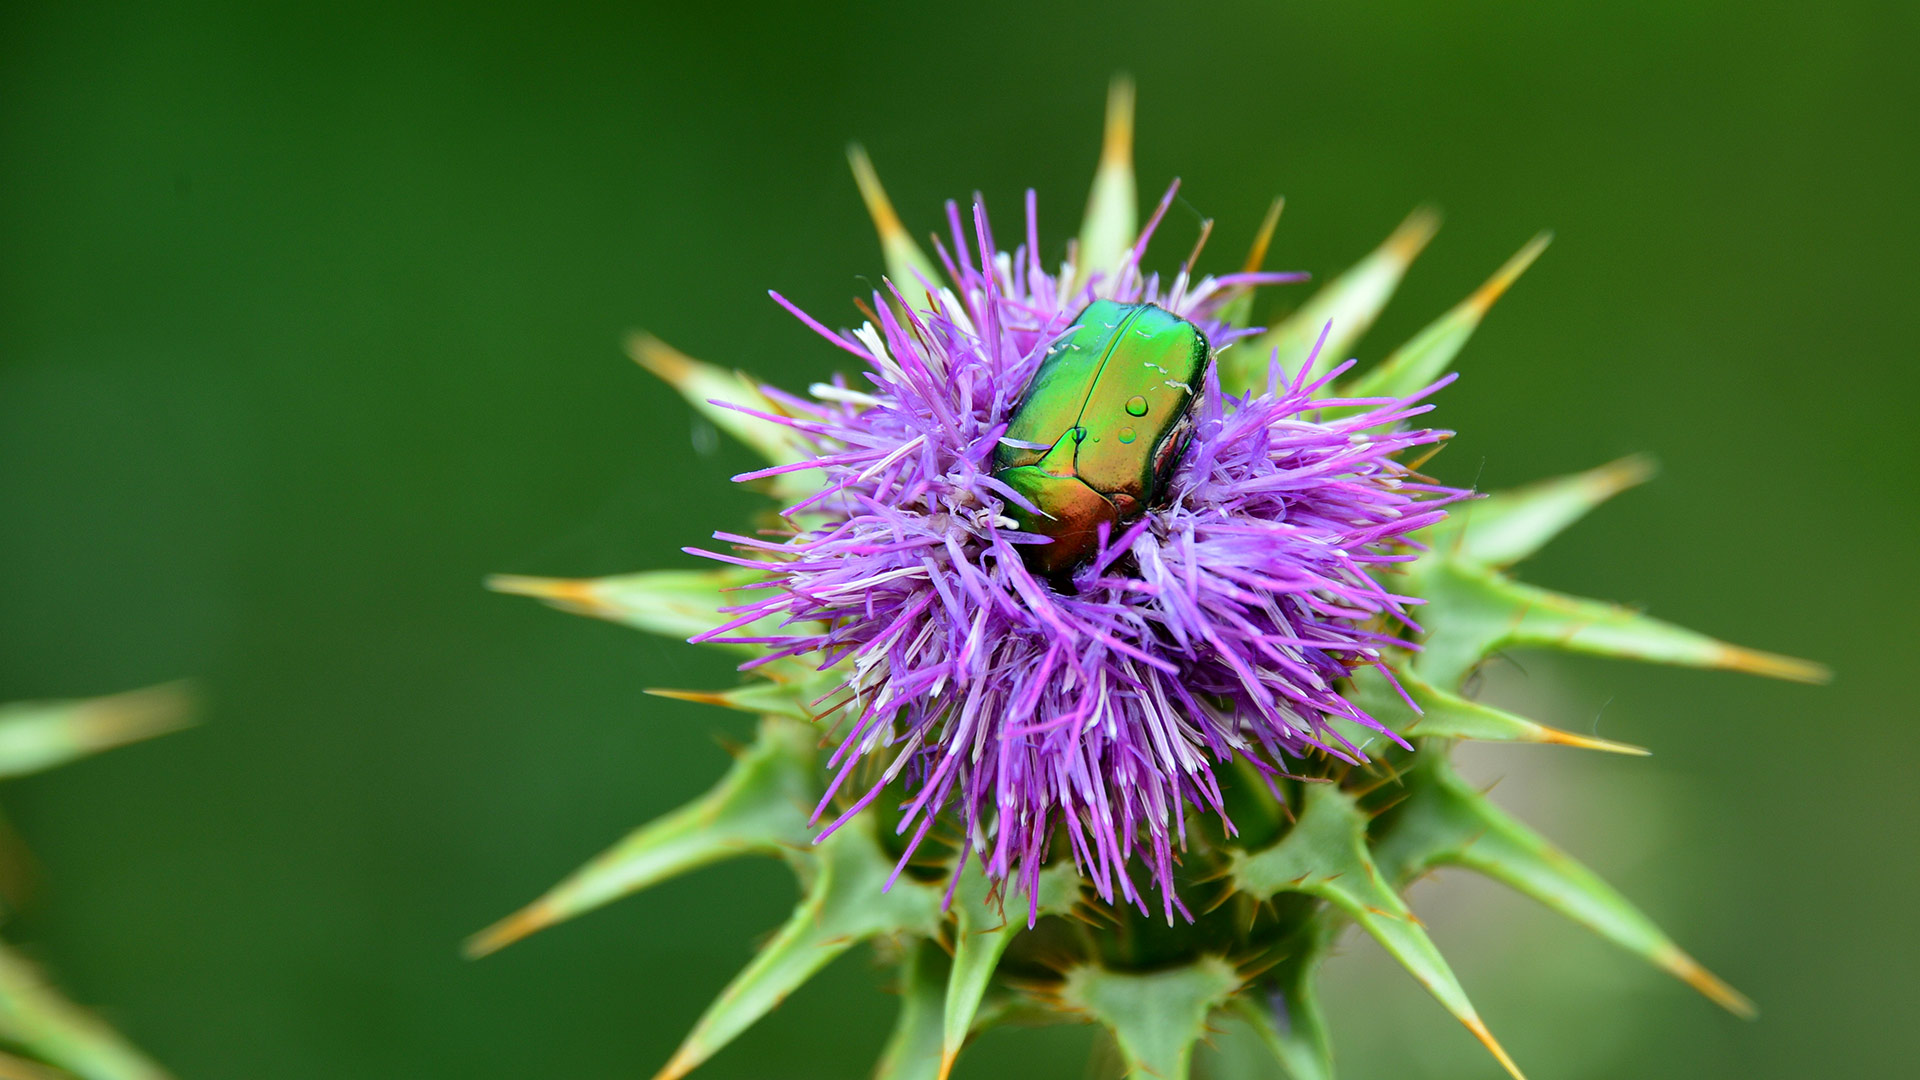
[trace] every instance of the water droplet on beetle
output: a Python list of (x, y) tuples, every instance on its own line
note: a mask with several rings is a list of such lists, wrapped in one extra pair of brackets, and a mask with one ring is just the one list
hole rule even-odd
[(1125, 404), (1125, 409), (1128, 414), (1137, 417), (1145, 416), (1148, 411), (1148, 404), (1144, 396), (1134, 395)]
[(1136, 440), (1136, 432), (1131, 426), (1120, 428), (1117, 436), (1120, 442), (1124, 444), (1129, 444)]

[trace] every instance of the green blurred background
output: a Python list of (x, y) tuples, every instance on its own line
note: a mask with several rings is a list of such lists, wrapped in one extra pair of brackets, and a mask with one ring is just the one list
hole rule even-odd
[[(1374, 358), (1466, 292), (1539, 226), (1559, 239), (1473, 342), (1440, 416), (1462, 434), (1438, 464), (1447, 478), (1495, 487), (1649, 450), (1666, 469), (1535, 561), (1533, 581), (1633, 602), (1709, 633), (1834, 664), (1832, 687), (1524, 657), (1492, 689), (1554, 721), (1655, 747), (1643, 762), (1536, 748), (1476, 761), (1503, 798), (1605, 871), (1765, 1010), (1750, 1027), (1522, 902), (1445, 879), (1416, 898), (1492, 1024), (1535, 1078), (1891, 1076), (1918, 1072), (1914, 749), (1915, 551), (1916, 17), (1912, 4), (1264, 5), (1110, 4), (525, 6), (11, 3), (0, 20), (0, 699), (100, 694), (190, 674), (209, 698), (202, 727), (0, 792), (39, 860), (37, 895), (12, 932), (183, 1078), (646, 1077), (793, 896), (778, 865), (722, 866), (469, 964), (455, 947), (640, 821), (704, 787), (742, 720), (641, 694), (645, 686), (724, 686), (722, 658), (481, 591), (488, 571), (573, 575), (691, 565), (678, 551), (759, 505), (723, 480), (749, 459), (730, 445), (707, 455), (683, 405), (620, 355), (621, 333), (643, 325), (690, 352), (800, 386), (841, 360), (765, 299), (770, 286), (839, 323), (880, 262), (841, 151), (863, 138), (915, 231), (935, 225), (938, 200), (979, 190), (1004, 214), (1035, 184), (1051, 246), (1078, 224), (1109, 73), (1138, 77), (1142, 187), (1186, 177), (1165, 255), (1183, 253), (1200, 213), (1219, 219), (1211, 266), (1232, 265), (1272, 193), (1290, 199), (1269, 266), (1331, 273), (1363, 253), (1417, 202), (1443, 206), (1449, 223), (1359, 355)], [(1351, 1077), (1494, 1077), (1495, 1066), (1410, 982), (1357, 942), (1331, 966), (1342, 1064)], [(709, 1077), (861, 1077), (892, 1011), (875, 971), (848, 958), (707, 1067)], [(966, 1076), (1083, 1076), (1088, 1030), (994, 1034), (961, 1064)]]

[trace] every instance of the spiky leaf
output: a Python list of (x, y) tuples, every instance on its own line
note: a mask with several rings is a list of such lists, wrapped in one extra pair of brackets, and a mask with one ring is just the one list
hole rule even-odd
[[(590, 579), (560, 579), (497, 574), (487, 579), (487, 587), (495, 591), (537, 598), (558, 609), (610, 621), (680, 640), (709, 631), (725, 620), (719, 609), (732, 602), (727, 591), (754, 582), (760, 575), (744, 568), (707, 571), (654, 571)], [(757, 652), (756, 646), (718, 644), (732, 651)]]
[[(1260, 271), (1285, 204), (1284, 197), (1274, 197), (1250, 246), (1249, 253), (1242, 267), (1242, 272), (1251, 273)], [(1219, 318), (1230, 326), (1241, 328), (1249, 325), (1257, 290), (1251, 285), (1239, 287), (1229, 302), (1221, 308)]]
[(94, 1016), (72, 1003), (49, 985), (33, 965), (10, 949), (0, 946), (0, 1039), (21, 1048), (83, 1080), (168, 1080), (168, 1074)]
[(952, 910), (955, 926), (950, 980), (945, 995), (940, 1076), (944, 1079), (973, 1028), (976, 1016), (998, 962), (1017, 933), (1025, 927), (1030, 909), (1044, 915), (1065, 913), (1079, 897), (1081, 884), (1077, 869), (1069, 863), (1057, 864), (1042, 872), (1037, 907), (1018, 892), (1007, 898), (995, 897), (977, 861), (971, 861), (956, 887)]
[(1231, 879), (1237, 889), (1264, 899), (1283, 892), (1305, 893), (1328, 901), (1379, 941), (1451, 1014), (1461, 1021), (1516, 1078), (1520, 1073), (1485, 1026), (1437, 948), (1390, 884), (1382, 879), (1368, 851), (1365, 820), (1348, 795), (1331, 784), (1305, 784), (1304, 806), (1293, 829), (1277, 845), (1254, 854), (1232, 851)]
[(1407, 880), (1435, 866), (1461, 866), (1501, 882), (1555, 910), (1619, 946), (1672, 973), (1730, 1011), (1750, 1018), (1755, 1011), (1750, 1001), (1699, 965), (1639, 910), (1600, 877), (1494, 806), (1486, 796), (1463, 781), (1439, 754), (1421, 762), (1409, 784), (1412, 793), (1394, 812), (1394, 824), (1375, 851), (1381, 866), (1395, 880)]
[(816, 719), (815, 702), (842, 683), (840, 672), (831, 671), (824, 673), (809, 673), (811, 677), (792, 682), (751, 681), (725, 691), (694, 691), (650, 688), (647, 693), (657, 696), (715, 706), (761, 715), (771, 715), (810, 722)]
[[(1350, 700), (1402, 736), (1498, 742), (1518, 742), (1552, 744), (1643, 756), (1648, 752), (1640, 747), (1561, 730), (1440, 690), (1408, 671), (1395, 671), (1395, 679), (1420, 712), (1413, 710), (1376, 667), (1355, 670)], [(1355, 740), (1367, 734), (1355, 724), (1342, 732)]]
[(778, 854), (807, 846), (812, 841), (806, 818), (816, 793), (815, 734), (807, 726), (777, 717), (763, 719), (757, 740), (740, 753), (720, 783), (706, 794), (640, 828), (580, 869), (532, 904), (469, 940), (468, 955), (483, 956), (537, 931), (702, 866), (746, 854)]
[(944, 1074), (942, 1047), (943, 1002), (949, 978), (949, 962), (944, 952), (932, 940), (923, 940), (907, 949), (900, 963), (899, 1010), (895, 1027), (884, 1049), (875, 1073), (875, 1080), (936, 1080)]
[(1290, 375), (1299, 370), (1325, 329), (1326, 339), (1314, 363), (1313, 375), (1323, 374), (1347, 358), (1348, 351), (1373, 323), (1411, 264), (1439, 226), (1438, 214), (1424, 208), (1409, 216), (1378, 249), (1313, 295), (1302, 307), (1257, 337), (1219, 355), (1218, 374), (1222, 390), (1235, 395), (1266, 386), (1270, 360), (1277, 349), (1281, 368)]
[(942, 279), (939, 268), (921, 249), (904, 227), (864, 148), (856, 143), (848, 147), (848, 159), (863, 201), (873, 221), (881, 243), (887, 274), (905, 298), (916, 303), (926, 287), (938, 288)]
[(881, 935), (904, 934), (931, 936), (939, 926), (942, 889), (902, 877), (882, 891), (894, 864), (873, 834), (871, 814), (854, 817), (813, 849), (814, 874), (792, 916), (705, 1012), (658, 1077), (667, 1080), (685, 1075), (778, 1005), (785, 997), (854, 944)]
[(1414, 669), (1433, 686), (1453, 686), (1483, 658), (1510, 646), (1534, 646), (1683, 666), (1730, 669), (1805, 682), (1822, 682), (1829, 676), (1823, 665), (1735, 646), (1617, 605), (1570, 596), (1513, 581), (1499, 572), (1441, 560), (1422, 559), (1417, 565), (1418, 592), (1430, 602), (1420, 612), (1427, 632)]
[(110, 748), (177, 730), (190, 724), (191, 699), (183, 684), (171, 684), (105, 697), (72, 701), (17, 703), (0, 706), (0, 779), (36, 773)]
[(1095, 271), (1110, 275), (1134, 243), (1138, 229), (1138, 199), (1133, 168), (1134, 88), (1131, 80), (1123, 77), (1114, 79), (1109, 90), (1102, 151), (1078, 242), (1075, 288), (1086, 283)]
[(627, 338), (628, 353), (636, 362), (671, 385), (698, 413), (774, 465), (785, 465), (805, 460), (808, 455), (786, 427), (739, 410), (780, 416), (785, 411), (762, 392), (755, 380), (741, 372), (694, 360), (649, 334), (637, 332)]
[(1381, 363), (1340, 390), (1341, 396), (1364, 398), (1404, 398), (1419, 392), (1444, 374), (1493, 304), (1546, 248), (1552, 236), (1543, 232), (1533, 238), (1472, 295), (1432, 323)]
[(1500, 568), (1527, 558), (1607, 499), (1650, 478), (1656, 469), (1652, 458), (1636, 454), (1593, 469), (1508, 490), (1454, 507), (1446, 520), (1432, 529), (1430, 541), (1445, 559), (1459, 563)]

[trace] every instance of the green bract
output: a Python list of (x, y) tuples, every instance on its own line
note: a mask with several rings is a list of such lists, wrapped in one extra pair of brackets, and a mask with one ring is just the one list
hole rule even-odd
[[(103, 1022), (64, 998), (25, 957), (0, 945), (0, 1048), (0, 1077), (47, 1080), (73, 1076), (84, 1080), (167, 1080), (168, 1074)], [(111, 748), (176, 730), (188, 722), (188, 698), (179, 686), (165, 686), (102, 698), (73, 701), (23, 703), (0, 706), (0, 779), (39, 772)]]

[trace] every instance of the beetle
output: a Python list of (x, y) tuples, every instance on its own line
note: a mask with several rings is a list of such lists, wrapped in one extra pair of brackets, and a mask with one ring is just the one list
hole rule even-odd
[(1023, 545), (1023, 556), (1031, 569), (1060, 583), (1097, 551), (1101, 523), (1112, 529), (1135, 519), (1160, 500), (1192, 430), (1191, 408), (1212, 353), (1204, 333), (1194, 324), (1155, 305), (1100, 299), (1088, 304), (1042, 360), (993, 455), (993, 475), (1043, 512), (1035, 515), (1009, 500), (1004, 510), (1021, 531), (1050, 537), (1050, 543)]

